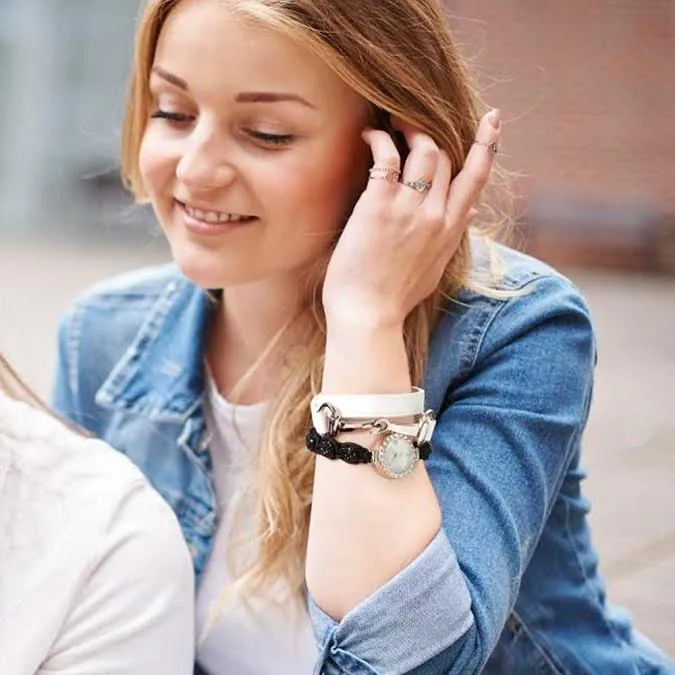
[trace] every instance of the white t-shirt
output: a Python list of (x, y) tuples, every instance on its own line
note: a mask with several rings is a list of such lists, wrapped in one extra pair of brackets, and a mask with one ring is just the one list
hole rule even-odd
[(173, 511), (150, 486), (142, 474), (129, 460), (100, 441), (77, 436), (51, 417), (0, 394), (0, 674), (5, 675), (190, 675), (194, 657), (194, 587), (192, 563)]
[[(259, 442), (267, 405), (232, 405), (219, 394), (212, 380), (208, 378), (205, 401), (207, 427), (209, 431), (215, 490), (219, 506), (219, 523), (212, 552), (197, 594), (197, 638), (201, 637), (210, 615), (211, 608), (232, 581), (227, 555), (232, 538), (243, 530), (249, 532), (256, 526), (246, 502), (246, 489), (250, 486), (253, 457)], [(317, 648), (306, 611), (300, 611), (292, 602), (281, 608), (261, 599), (252, 599), (249, 607), (234, 603), (227, 604), (205, 639), (197, 645), (197, 661), (211, 675), (303, 675), (311, 673), (317, 658)], [(253, 546), (237, 550), (240, 556), (253, 555)]]

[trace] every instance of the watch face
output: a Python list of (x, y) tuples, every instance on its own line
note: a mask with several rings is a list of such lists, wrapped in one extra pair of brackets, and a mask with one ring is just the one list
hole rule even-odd
[(373, 453), (373, 462), (378, 471), (384, 475), (391, 478), (400, 478), (410, 474), (419, 458), (418, 450), (409, 438), (401, 435), (392, 433), (387, 435), (382, 441), (379, 446)]

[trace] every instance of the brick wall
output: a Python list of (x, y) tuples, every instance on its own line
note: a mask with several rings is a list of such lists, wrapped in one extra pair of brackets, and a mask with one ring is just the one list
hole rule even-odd
[(524, 175), (516, 180), (517, 192), (523, 196), (523, 219), (530, 249), (554, 261), (566, 260), (644, 268), (675, 269), (675, 150), (675, 0), (570, 0), (547, 3), (519, 0), (448, 0), (447, 5), (455, 34), (478, 69), (480, 87), (488, 104), (502, 108), (504, 118), (502, 163), (508, 168)]

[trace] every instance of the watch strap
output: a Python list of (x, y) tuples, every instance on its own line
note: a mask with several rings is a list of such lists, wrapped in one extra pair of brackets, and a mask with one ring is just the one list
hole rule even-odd
[(320, 414), (322, 407), (327, 404), (337, 410), (342, 419), (362, 419), (397, 418), (420, 415), (424, 412), (424, 401), (425, 393), (423, 389), (415, 387), (412, 392), (403, 394), (345, 395), (318, 394), (312, 399), (310, 407), (313, 420), (317, 426), (315, 417)]

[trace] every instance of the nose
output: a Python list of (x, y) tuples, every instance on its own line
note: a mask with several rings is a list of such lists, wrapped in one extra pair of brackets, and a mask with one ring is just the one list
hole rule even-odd
[(185, 141), (185, 146), (176, 168), (176, 177), (185, 185), (194, 190), (204, 190), (223, 187), (233, 183), (236, 173), (234, 167), (228, 159), (223, 137), (216, 129), (196, 128)]

